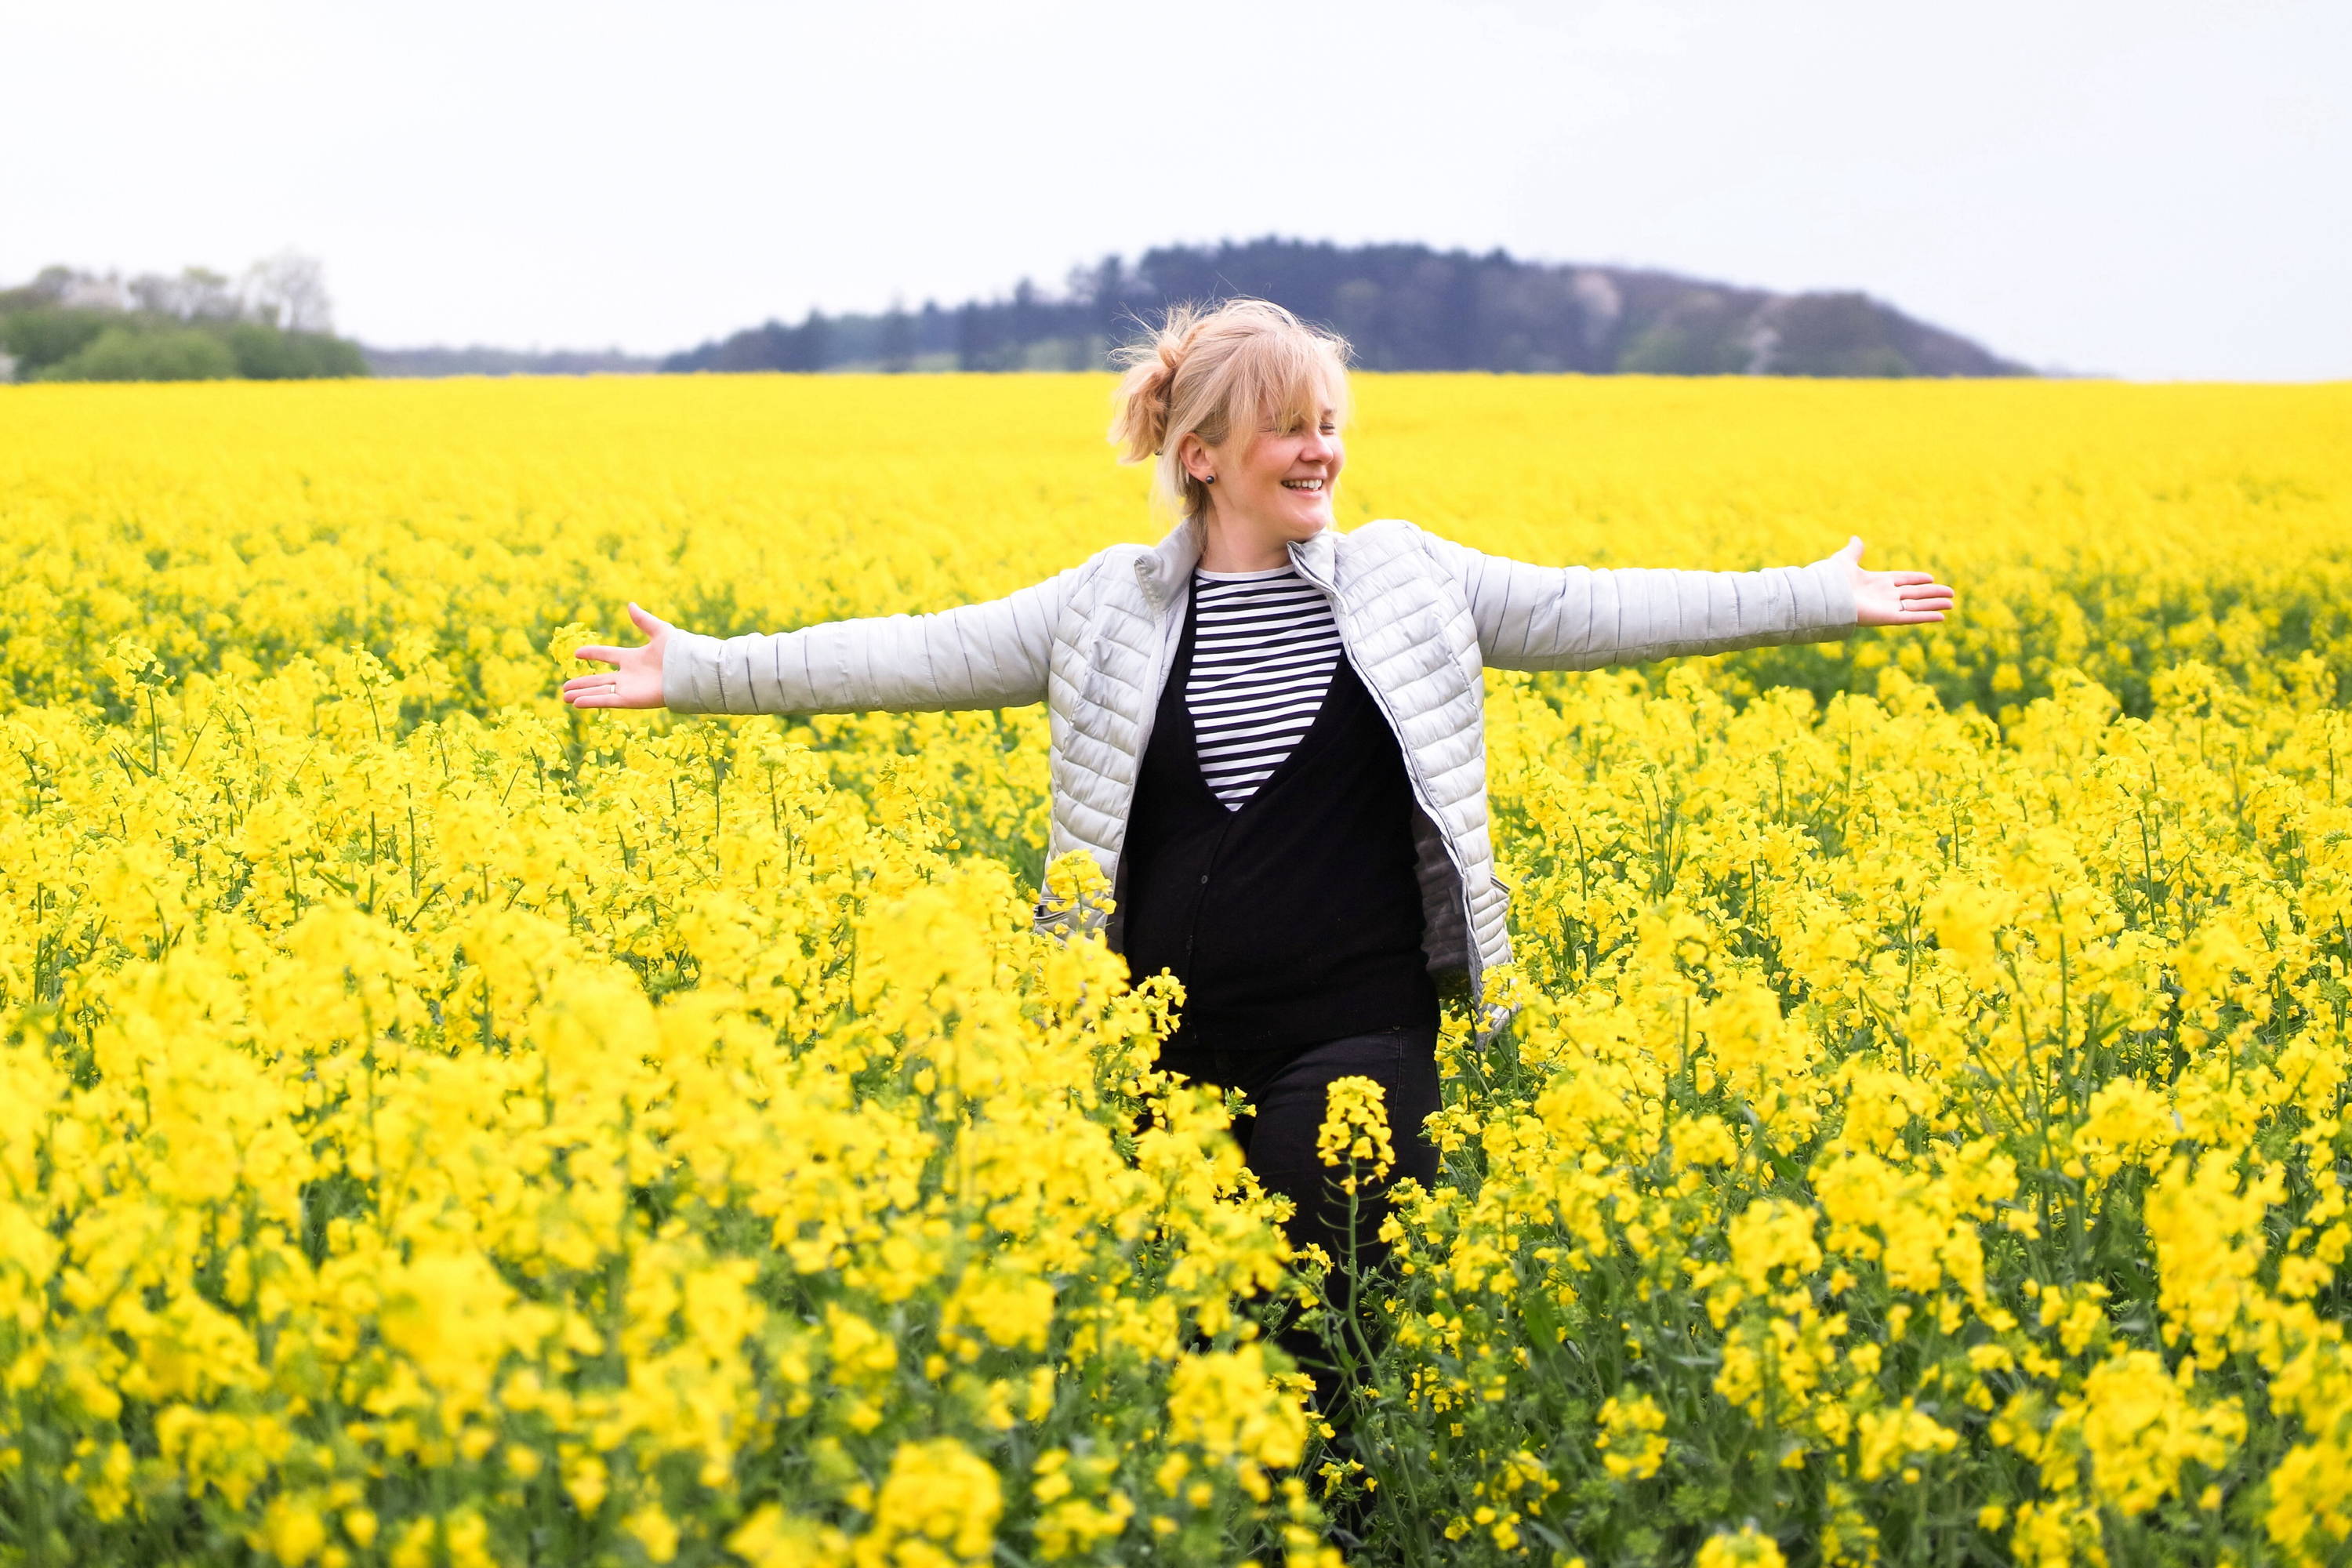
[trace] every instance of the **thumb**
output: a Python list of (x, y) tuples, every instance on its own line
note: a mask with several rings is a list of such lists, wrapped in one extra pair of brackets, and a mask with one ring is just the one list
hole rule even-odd
[(650, 638), (669, 629), (668, 624), (655, 616), (632, 601), (626, 607), (630, 619), (639, 631)]
[(1845, 557), (1853, 563), (1858, 564), (1865, 548), (1864, 542), (1859, 535), (1852, 535), (1846, 543), (1837, 553)]

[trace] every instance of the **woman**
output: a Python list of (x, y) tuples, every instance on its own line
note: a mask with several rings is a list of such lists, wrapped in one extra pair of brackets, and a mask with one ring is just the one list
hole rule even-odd
[[(1846, 635), (1853, 626), (1940, 622), (1954, 595), (1924, 573), (1864, 571), (1859, 539), (1812, 566), (1739, 573), (1546, 568), (1489, 556), (1390, 520), (1339, 533), (1332, 512), (1348, 401), (1343, 344), (1265, 301), (1236, 300), (1206, 313), (1181, 310), (1131, 356), (1110, 432), (1126, 462), (1156, 458), (1156, 492), (1182, 520), (1156, 548), (1122, 544), (1009, 597), (930, 615), (858, 619), (723, 640), (680, 631), (630, 605), (646, 647), (580, 648), (578, 657), (615, 667), (564, 684), (574, 706), (737, 713), (1050, 706), (1053, 855), (1086, 850), (1113, 881), (1107, 938), (1139, 976), (1171, 970), (1186, 990), (1178, 1030), (1162, 1047), (1163, 1066), (1246, 1092), (1255, 1115), (1235, 1131), (1263, 1185), (1295, 1199), (1292, 1238), (1346, 1257), (1349, 1226), (1315, 1153), (1329, 1082), (1358, 1074), (1381, 1083), (1397, 1142), (1396, 1174), (1433, 1181), (1437, 1153), (1419, 1130), (1439, 1103), (1434, 1052), (1440, 976), (1468, 984), (1508, 958), (1505, 887), (1494, 878), (1486, 808), (1480, 668), (1570, 669)], [(1381, 1204), (1359, 1209), (1360, 1259), (1367, 1261)], [(1097, 917), (1040, 907), (1040, 924), (1068, 925)]]

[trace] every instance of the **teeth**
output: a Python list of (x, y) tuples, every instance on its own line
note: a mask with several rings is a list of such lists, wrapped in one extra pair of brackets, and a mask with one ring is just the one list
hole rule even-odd
[(1297, 489), (1318, 490), (1323, 487), (1321, 479), (1283, 480), (1284, 487)]

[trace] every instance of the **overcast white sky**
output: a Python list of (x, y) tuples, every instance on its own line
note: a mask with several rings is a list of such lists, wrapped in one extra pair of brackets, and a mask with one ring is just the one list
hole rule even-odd
[(0, 282), (53, 262), (131, 271), (244, 264), (290, 246), (323, 258), (341, 329), (377, 343), (470, 342), (666, 351), (769, 317), (1000, 291), (1025, 274), (1056, 285), (1073, 262), (1170, 241), (1261, 236), (1423, 240), (1548, 259), (1633, 262), (1771, 288), (1859, 288), (2031, 363), (2155, 378), (2352, 377), (2352, 0), (1975, 0), (1964, 5), (1863, 0), (1502, 0), (1454, 4), (1078, 4), (1057, 0), (775, 4), (401, 0), (401, 4), (0, 0)]

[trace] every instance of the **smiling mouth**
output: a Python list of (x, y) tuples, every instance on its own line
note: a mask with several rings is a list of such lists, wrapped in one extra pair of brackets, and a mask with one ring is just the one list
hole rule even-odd
[(1287, 479), (1281, 481), (1284, 488), (1309, 493), (1319, 493), (1325, 489), (1325, 482), (1321, 478), (1302, 479)]

